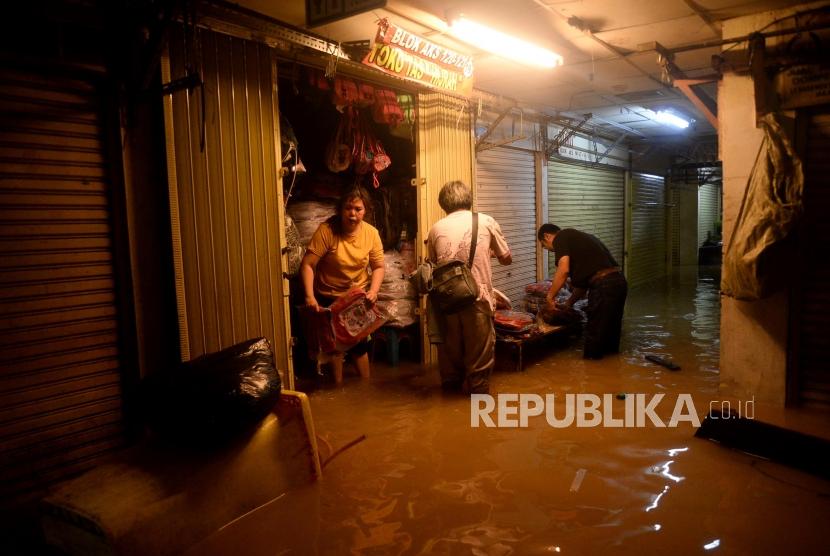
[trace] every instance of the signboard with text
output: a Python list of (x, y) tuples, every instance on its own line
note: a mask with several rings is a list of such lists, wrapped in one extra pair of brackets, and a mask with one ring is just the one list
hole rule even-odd
[(471, 56), (460, 54), (444, 47), (435, 44), (396, 25), (390, 23), (384, 19), (379, 22), (375, 42), (361, 63), (391, 75), (423, 84), (452, 93), (468, 96), (472, 93), (473, 81), (473, 62)]
[(778, 93), (781, 108), (786, 109), (824, 104), (830, 103), (830, 65), (824, 64), (814, 64), (812, 65), (798, 65), (787, 68), (778, 73), (775, 78), (775, 86)]

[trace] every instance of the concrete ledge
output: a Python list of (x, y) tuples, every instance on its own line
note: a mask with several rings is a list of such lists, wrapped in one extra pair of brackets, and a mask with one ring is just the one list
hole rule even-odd
[(42, 501), (41, 520), (45, 538), (49, 544), (71, 555), (160, 555), (180, 553), (228, 523), (294, 488), (317, 480), (322, 475), (308, 398), (302, 393), (283, 390), (279, 403), (253, 433), (217, 450), (186, 450), (175, 446), (147, 444), (137, 446), (79, 477), (58, 485), (55, 491)]

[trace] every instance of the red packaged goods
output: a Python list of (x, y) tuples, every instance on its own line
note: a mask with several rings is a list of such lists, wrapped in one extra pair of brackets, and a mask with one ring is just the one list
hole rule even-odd
[(398, 102), (396, 94), (392, 91), (387, 89), (375, 89), (375, 102), (373, 108), (373, 118), (375, 122), (393, 125), (397, 125), (403, 121), (404, 117), (403, 111)]
[(535, 323), (535, 316), (529, 313), (507, 310), (497, 310), (495, 313), (494, 322), (496, 327), (506, 330), (519, 331), (525, 330)]
[(388, 320), (388, 315), (377, 305), (373, 305), (366, 300), (366, 293), (358, 288), (354, 288), (337, 299), (329, 308), (331, 312), (331, 320), (337, 351), (345, 351), (355, 345), (381, 326)]
[(525, 287), (525, 293), (533, 295), (546, 295), (552, 284), (551, 280), (546, 280), (530, 284)]
[(337, 77), (334, 83), (334, 89), (332, 92), (332, 99), (334, 104), (339, 106), (356, 104), (359, 99), (358, 87), (356, 82), (350, 79)]
[(359, 99), (358, 104), (361, 106), (370, 106), (374, 104), (375, 100), (375, 91), (374, 87), (368, 84), (362, 83), (358, 85), (359, 95)]

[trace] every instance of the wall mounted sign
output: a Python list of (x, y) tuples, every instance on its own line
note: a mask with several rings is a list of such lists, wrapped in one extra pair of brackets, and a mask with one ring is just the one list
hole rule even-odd
[(431, 42), (383, 19), (379, 22), (375, 42), (361, 63), (391, 75), (423, 84), (452, 93), (468, 96), (472, 93), (473, 79), (473, 62), (471, 56), (461, 54)]
[(386, 6), (386, 0), (306, 0), (306, 22), (309, 27), (313, 27), (318, 26), (324, 23), (331, 22), (374, 9), (382, 8)]
[(791, 109), (799, 107), (810, 106), (830, 103), (830, 65), (822, 64), (813, 64), (809, 65), (797, 65), (784, 69), (775, 76), (775, 88), (779, 96), (779, 104), (781, 109)]

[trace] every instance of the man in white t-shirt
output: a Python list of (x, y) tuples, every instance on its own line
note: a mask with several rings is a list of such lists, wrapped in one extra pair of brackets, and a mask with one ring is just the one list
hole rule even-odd
[[(477, 244), (471, 271), (479, 289), (479, 297), (475, 303), (455, 313), (440, 316), (444, 321), (443, 330), (444, 334), (443, 343), (438, 344), (439, 366), (443, 388), (447, 391), (462, 391), (472, 393), (489, 393), (489, 380), (494, 364), (495, 334), (493, 320), (495, 305), (490, 257), (495, 256), (501, 265), (509, 265), (512, 261), (511, 253), (498, 223), (489, 215), (477, 213), (479, 219)], [(470, 251), (473, 219), (472, 206), (472, 195), (469, 187), (461, 181), (452, 181), (444, 185), (439, 194), (439, 205), (448, 215), (434, 224), (428, 235), (429, 259), (437, 266), (453, 259), (468, 263)]]

